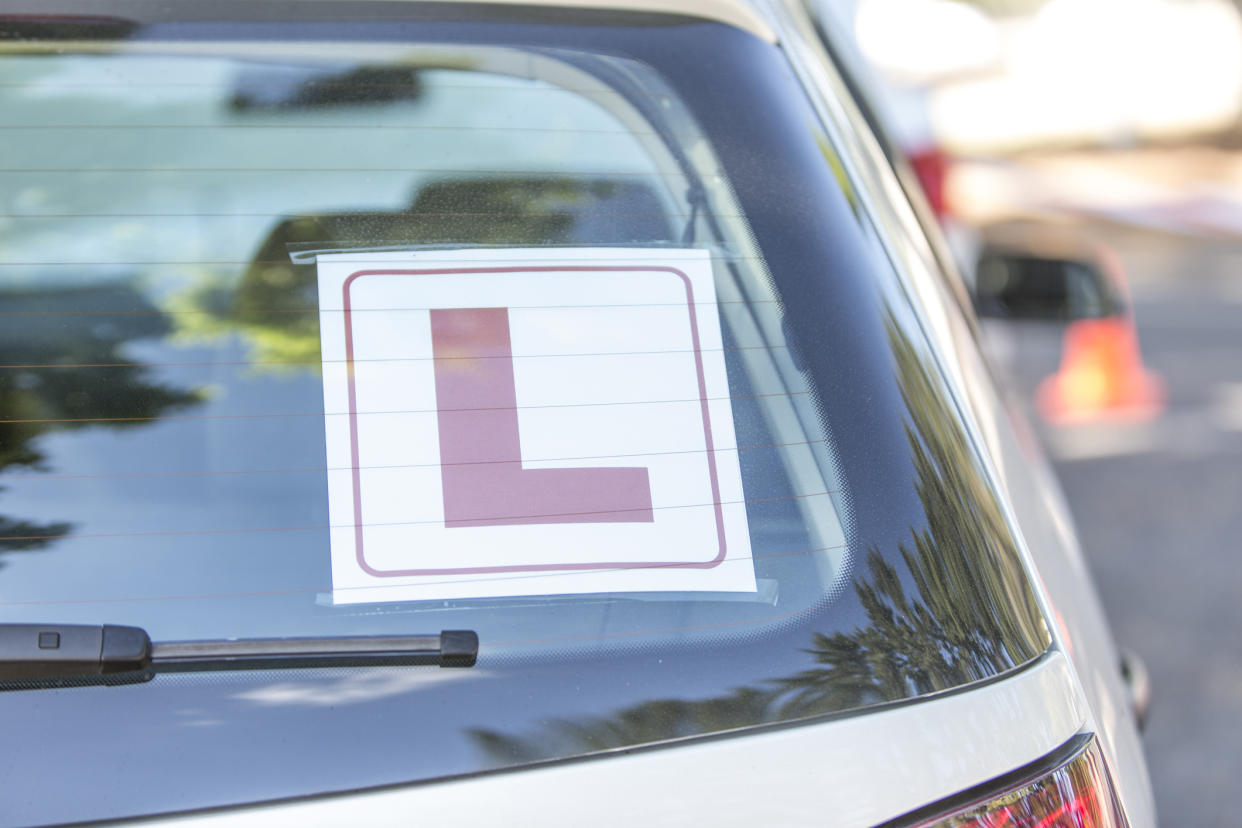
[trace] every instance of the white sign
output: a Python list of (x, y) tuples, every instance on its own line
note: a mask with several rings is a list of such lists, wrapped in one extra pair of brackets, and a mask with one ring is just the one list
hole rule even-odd
[(498, 596), (650, 591), (754, 591), (756, 587), (711, 263), (707, 251), (599, 248), (430, 251), (320, 255), (318, 265), (334, 603), (348, 603)]

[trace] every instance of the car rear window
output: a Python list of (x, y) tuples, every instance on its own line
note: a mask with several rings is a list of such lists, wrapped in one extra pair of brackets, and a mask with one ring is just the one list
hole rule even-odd
[[(4, 91), (14, 199), (4, 276), (5, 338), (13, 460), (5, 507), (16, 516), (3, 542), (35, 553), (14, 560), (9, 582), (31, 605), (73, 621), (97, 617), (144, 626), (157, 640), (363, 632), (410, 622), (477, 628), (488, 642), (577, 635), (593, 644), (686, 620), (692, 626), (776, 616), (775, 605), (806, 611), (838, 590), (848, 555), (830, 446), (782, 328), (777, 298), (718, 164), (686, 110), (649, 69), (631, 61), (570, 53), (563, 58), (494, 47), (373, 47), (362, 65), (325, 44), (196, 47), (153, 43), (115, 53), (7, 57), (0, 71), (28, 79)], [(512, 410), (486, 387), (451, 400), (449, 382), (497, 365), (494, 356), (468, 362), (469, 340), (432, 350), (427, 325), (482, 305), (481, 326), (510, 328)], [(462, 499), (494, 483), (494, 525), (452, 525), (452, 483), (440, 467), (463, 472)], [(626, 76), (628, 85), (663, 108), (658, 126), (576, 61)], [(642, 521), (609, 499), (627, 469), (647, 478)], [(344, 279), (368, 274), (352, 291), (349, 346), (336, 342), (345, 309), (333, 306)], [(601, 488), (599, 515), (574, 515), (581, 498), (555, 492), (561, 484)], [(463, 416), (464, 468), (449, 456), (450, 411)], [(474, 444), (513, 421), (515, 446), (489, 450)], [(515, 499), (530, 486), (543, 489), (555, 520)], [(395, 614), (388, 624), (352, 605), (374, 603)], [(497, 522), (515, 509), (528, 525), (505, 529)], [(693, 263), (704, 275), (694, 286), (678, 279)], [(497, 478), (507, 458), (516, 464), (512, 486)], [(345, 454), (345, 419), (362, 454)], [(332, 485), (358, 471), (358, 492)], [(422, 598), (455, 600), (453, 607), (426, 607)], [(354, 532), (366, 533), (368, 551), (354, 549)], [(601, 602), (615, 590), (627, 610)]]
[[(0, 45), (0, 208), (0, 615), (4, 620), (134, 624), (162, 640), (476, 630), (482, 642), (475, 691), (456, 695), (428, 686), (444, 714), (426, 739), (458, 747), (350, 783), (403, 781), (832, 712), (934, 692), (1000, 674), (1036, 657), (1049, 641), (1007, 525), (866, 210), (777, 47), (723, 25), (667, 16), (573, 14), (515, 22), (429, 4), (378, 6), (377, 22), (307, 23), (257, 3), (250, 12), (207, 22), (58, 29), (54, 22)], [(145, 686), (74, 691), (172, 705), (200, 679), (162, 676)], [(265, 688), (330, 680), (316, 675), (235, 677), (234, 695), (262, 710)], [(279, 790), (291, 794), (328, 785), (312, 774)], [(368, 699), (420, 693), (421, 683)], [(651, 725), (611, 728), (610, 716)]]

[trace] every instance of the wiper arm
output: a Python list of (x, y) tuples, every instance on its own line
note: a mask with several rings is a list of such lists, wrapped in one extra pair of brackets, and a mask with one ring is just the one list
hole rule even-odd
[(437, 663), (443, 667), (470, 667), (476, 663), (479, 636), (472, 631), (444, 631), (435, 635), (241, 639), (165, 642), (152, 642), (144, 629), (127, 626), (0, 624), (0, 686), (14, 682), (122, 683), (149, 679), (155, 672), (426, 663)]

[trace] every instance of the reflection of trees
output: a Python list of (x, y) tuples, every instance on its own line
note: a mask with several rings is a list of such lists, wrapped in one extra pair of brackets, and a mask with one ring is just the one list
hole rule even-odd
[[(45, 434), (93, 426), (131, 428), (145, 424), (162, 413), (197, 402), (198, 395), (149, 381), (150, 368), (129, 363), (121, 351), (130, 341), (163, 336), (171, 330), (166, 317), (130, 286), (119, 284), (98, 286), (0, 291), (0, 306), (6, 315), (0, 328), (0, 347), (4, 366), (0, 372), (0, 473), (13, 469), (45, 470), (45, 459), (37, 440)], [(67, 522), (39, 523), (0, 516), (0, 552), (42, 548), (72, 527)], [(90, 367), (120, 363), (118, 367)]]
[(470, 732), (476, 745), (497, 763), (512, 764), (660, 742), (665, 740), (722, 731), (773, 720), (772, 691), (742, 687), (720, 697), (697, 701), (659, 700), (643, 703), (620, 711), (613, 716), (581, 720), (553, 720), (531, 737), (519, 737), (481, 729)]
[(870, 623), (847, 634), (815, 635), (811, 651), (819, 666), (780, 682), (788, 713), (819, 710), (827, 700), (837, 709), (878, 700), (891, 700), (950, 688), (1002, 671), (1033, 657), (1032, 642), (1048, 642), (1047, 634), (999, 507), (973, 457), (967, 440), (930, 367), (891, 320), (887, 326), (907, 414), (906, 433), (916, 474), (915, 485), (927, 519), (925, 529), (912, 528), (910, 542), (899, 544), (903, 573), (874, 547), (867, 552), (867, 575), (855, 580), (855, 591)]
[(232, 334), (241, 335), (262, 370), (317, 370), (320, 359), (317, 280), (314, 264), (294, 264), (289, 254), (301, 250), (340, 251), (423, 245), (482, 245), (505, 246), (667, 242), (672, 236), (661, 205), (651, 187), (636, 181), (559, 177), (551, 178), (496, 176), (442, 180), (424, 184), (408, 210), (395, 212), (360, 212), (297, 216), (281, 220), (269, 233), (235, 287), (208, 282), (176, 301), (177, 321), (182, 337), (209, 339)]
[(984, 478), (931, 365), (890, 319), (887, 328), (907, 415), (906, 432), (916, 476), (914, 483), (925, 512), (926, 527), (912, 527), (909, 541), (899, 543), (895, 560), (887, 559), (876, 546), (867, 550), (865, 570), (855, 576), (854, 591), (868, 621), (848, 632), (814, 633), (808, 653), (815, 664), (790, 676), (700, 701), (657, 700), (627, 708), (612, 716), (582, 721), (557, 720), (532, 737), (515, 737), (487, 730), (472, 733), (477, 745), (496, 761), (515, 762), (626, 746), (762, 723), (840, 711), (956, 687), (1008, 670), (1035, 657), (1048, 646), (1049, 637), (998, 504)]

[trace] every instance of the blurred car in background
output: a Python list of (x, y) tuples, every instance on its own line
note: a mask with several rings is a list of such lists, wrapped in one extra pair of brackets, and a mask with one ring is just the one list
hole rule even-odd
[[(995, 25), (979, 11), (960, 3), (939, 0), (876, 2), (857, 0), (806, 0), (806, 8), (884, 150), (907, 181), (916, 181), (968, 280), (973, 276), (973, 266), (978, 254), (978, 243), (973, 228), (956, 218), (946, 189), (952, 160), (932, 125), (927, 83), (932, 80), (977, 68), (995, 58)], [(902, 75), (902, 69), (917, 66), (922, 70), (917, 80)]]
[[(0, 723), (21, 752), (0, 781), (0, 823), (32, 825), (143, 818), (152, 824), (747, 824), (1143, 828), (1156, 822), (1135, 722), (1144, 702), (1109, 634), (1057, 485), (1021, 416), (1003, 404), (979, 351), (974, 307), (933, 223), (921, 221), (850, 88), (797, 3), (678, 3), (168, 2), (44, 0), (0, 15), (0, 101), (10, 145), (0, 238), (2, 555)], [(1056, 289), (997, 258), (989, 306), (1080, 314), (1108, 305), (1080, 279)]]
[(976, 306), (981, 318), (996, 320), (983, 329), (989, 352), (1015, 387), (1034, 390), (1035, 407), (1043, 421), (1056, 427), (1100, 423), (1136, 423), (1158, 418), (1164, 407), (1164, 381), (1144, 366), (1127, 283), (1120, 261), (1109, 248), (1063, 226), (1025, 222), (1016, 222), (989, 228), (978, 265), (975, 288)]
[[(859, 102), (859, 106), (925, 223), (938, 222), (980, 315), (984, 349), (1009, 387), (1021, 398), (1030, 399), (1043, 421), (1056, 425), (1143, 420), (1157, 417), (1163, 408), (1163, 382), (1142, 365), (1138, 332), (1129, 305), (1125, 273), (1115, 253), (1058, 219), (1026, 217), (982, 226), (962, 219), (954, 210), (948, 186), (954, 160), (932, 123), (931, 96), (937, 82), (951, 86), (954, 78), (985, 72), (1002, 60), (1000, 24), (977, 9), (951, 0), (805, 0), (817, 30)], [(1071, 15), (1059, 3), (1043, 17)]]

